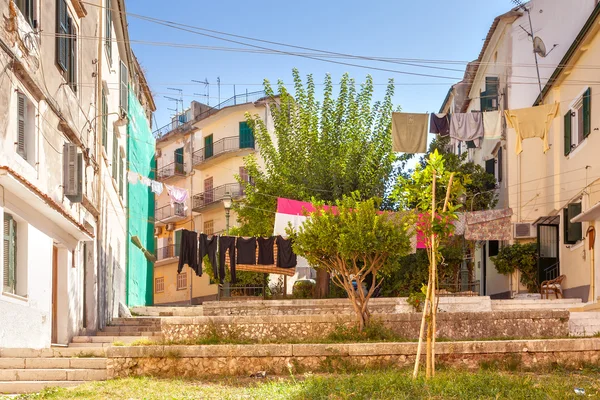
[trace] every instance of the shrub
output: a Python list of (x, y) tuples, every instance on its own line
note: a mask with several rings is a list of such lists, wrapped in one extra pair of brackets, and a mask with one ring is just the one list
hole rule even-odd
[(292, 291), (293, 298), (300, 299), (306, 299), (313, 298), (315, 287), (316, 285), (314, 281), (310, 280), (299, 280), (294, 283)]

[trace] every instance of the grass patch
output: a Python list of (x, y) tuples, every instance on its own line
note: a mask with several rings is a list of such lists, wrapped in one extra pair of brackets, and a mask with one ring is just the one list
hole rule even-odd
[[(383, 371), (366, 371), (344, 374), (307, 375), (286, 377), (270, 377), (260, 381), (242, 377), (228, 378), (206, 378), (201, 381), (176, 379), (130, 378), (101, 382), (89, 383), (73, 388), (48, 389), (38, 394), (20, 396), (19, 399), (86, 399), (93, 400), (116, 399), (271, 399), (275, 400), (334, 399), (484, 399), (529, 399), (534, 400), (600, 398), (600, 386), (596, 372), (586, 370), (575, 372), (556, 372), (548, 374), (532, 373), (516, 373), (492, 371), (482, 371), (475, 373), (445, 370), (439, 372), (434, 379), (427, 382), (421, 377), (414, 382), (408, 370), (400, 371), (391, 369)], [(585, 389), (585, 396), (579, 396), (574, 391), (575, 387)]]
[(333, 331), (325, 339), (321, 339), (320, 343), (336, 343), (359, 342), (400, 342), (413, 341), (398, 335), (390, 329), (385, 326), (381, 321), (374, 319), (365, 327), (364, 331), (360, 331), (356, 325), (349, 327), (341, 324), (336, 326)]
[(114, 341), (112, 344), (112, 346), (117, 347), (121, 347), (126, 346), (126, 343), (125, 343), (121, 341)]

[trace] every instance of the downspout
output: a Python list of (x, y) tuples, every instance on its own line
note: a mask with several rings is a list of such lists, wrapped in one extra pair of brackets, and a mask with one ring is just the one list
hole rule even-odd
[[(188, 196), (190, 203), (191, 230), (196, 231), (195, 227), (195, 223), (193, 213), (193, 181), (195, 173), (193, 162), (194, 146), (194, 140), (195, 132), (192, 131), (190, 138), (191, 138), (190, 143), (190, 164), (191, 168), (190, 175), (190, 195)], [(190, 273), (190, 306), (192, 305), (193, 299), (193, 284), (194, 274)]]
[[(100, 135), (97, 134), (98, 116), (99, 116), (98, 109), (96, 106), (96, 112), (95, 123), (96, 133), (95, 137), (96, 153), (98, 157), (97, 183), (96, 188), (97, 195), (96, 197), (100, 210), (102, 209), (101, 204), (102, 201), (101, 196), (102, 192), (103, 160)], [(102, 32), (104, 25), (103, 18), (104, 14), (102, 6), (102, 0), (99, 0), (99, 18), (97, 64), (96, 62), (97, 74), (96, 73), (97, 82), (96, 84), (98, 89), (102, 88), (102, 51), (103, 37)], [(97, 257), (96, 280), (97, 284), (101, 281), (99, 278), (100, 267), (102, 262), (102, 253), (101, 249), (103, 233), (103, 213), (100, 213), (97, 223), (97, 233), (96, 238), (97, 244)], [(97, 329), (104, 328), (104, 317), (97, 313)], [(96, 306), (97, 312), (100, 301), (100, 288), (98, 284), (96, 286)], [(101, 104), (102, 90), (97, 90), (96, 95), (96, 105)]]

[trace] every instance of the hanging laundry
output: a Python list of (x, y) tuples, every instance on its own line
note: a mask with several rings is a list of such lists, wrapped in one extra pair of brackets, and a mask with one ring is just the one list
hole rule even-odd
[(231, 283), (236, 283), (236, 274), (235, 241), (235, 237), (227, 236), (219, 236), (219, 277), (220, 283), (224, 283), (223, 282), (226, 276), (225, 266), (226, 256), (227, 250), (229, 253), (230, 266), (231, 278)]
[(427, 134), (428, 114), (404, 113), (392, 113), (392, 146), (394, 152), (415, 153), (425, 153), (427, 149)]
[(253, 237), (249, 238), (245, 238), (239, 237), (236, 242), (237, 264), (256, 265), (256, 258), (257, 240)]
[(449, 134), (452, 140), (451, 141), (452, 145), (455, 145), (459, 141), (473, 141), (475, 146), (479, 148), (481, 139), (484, 135), (483, 118), (481, 112), (470, 112), (468, 113), (455, 113), (450, 120), (450, 130)]
[(292, 239), (285, 239), (281, 236), (277, 236), (276, 241), (278, 249), (277, 254), (277, 267), (282, 268), (292, 268), (296, 267), (297, 263), (297, 257), (292, 248)]
[(505, 111), (506, 120), (509, 127), (515, 129), (517, 137), (516, 146), (516, 154), (522, 153), (522, 140), (537, 137), (543, 139), (543, 152), (549, 151), (548, 138), (548, 132), (551, 122), (558, 115), (559, 103), (539, 106)]
[(170, 199), (171, 205), (173, 208), (175, 203), (184, 205), (184, 210), (187, 210), (187, 206), (186, 201), (188, 197), (188, 192), (186, 189), (180, 188), (166, 184), (165, 185), (166, 189)]
[(217, 268), (217, 256), (218, 236), (214, 235), (209, 240), (206, 234), (202, 233), (199, 240), (200, 252), (199, 269), (202, 270), (202, 264), (204, 257), (208, 255), (209, 261), (213, 270), (213, 275), (215, 280), (219, 280), (219, 276)]
[[(153, 181), (149, 178), (144, 176), (141, 176), (140, 180), (142, 184), (148, 187), (150, 187)], [(162, 193), (162, 190), (161, 191)]]
[(127, 174), (127, 178), (129, 183), (132, 184), (136, 184), (139, 180), (139, 174), (132, 171), (128, 171)]
[(500, 111), (483, 112), (484, 139), (488, 140), (501, 139), (502, 134), (501, 127), (501, 116)]
[(159, 195), (163, 192), (163, 184), (159, 182), (152, 180), (151, 183), (151, 191), (156, 194)]
[(439, 114), (432, 113), (430, 117), (430, 128), (429, 133), (439, 134), (441, 136), (448, 136), (450, 127), (450, 118), (451, 118), (450, 114), (442, 113), (437, 113)]
[(257, 239), (258, 243), (258, 247), (259, 251), (258, 258), (258, 265), (271, 265), (275, 264), (274, 257), (274, 243), (275, 237), (266, 238), (260, 237)]
[(512, 240), (511, 221), (512, 209), (506, 209), (490, 210), (471, 212), (466, 213), (465, 239), (470, 240)]
[(178, 269), (178, 275), (182, 271), (185, 264), (186, 264), (195, 271), (198, 276), (202, 276), (202, 271), (198, 264), (198, 237), (196, 232), (183, 229), (181, 233), (181, 241), (179, 258)]

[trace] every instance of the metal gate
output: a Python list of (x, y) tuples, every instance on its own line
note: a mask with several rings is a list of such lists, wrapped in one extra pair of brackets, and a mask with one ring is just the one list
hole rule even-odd
[(559, 225), (551, 225), (539, 224), (537, 227), (538, 264), (538, 284), (544, 281), (553, 279), (559, 276), (560, 272), (559, 267)]

